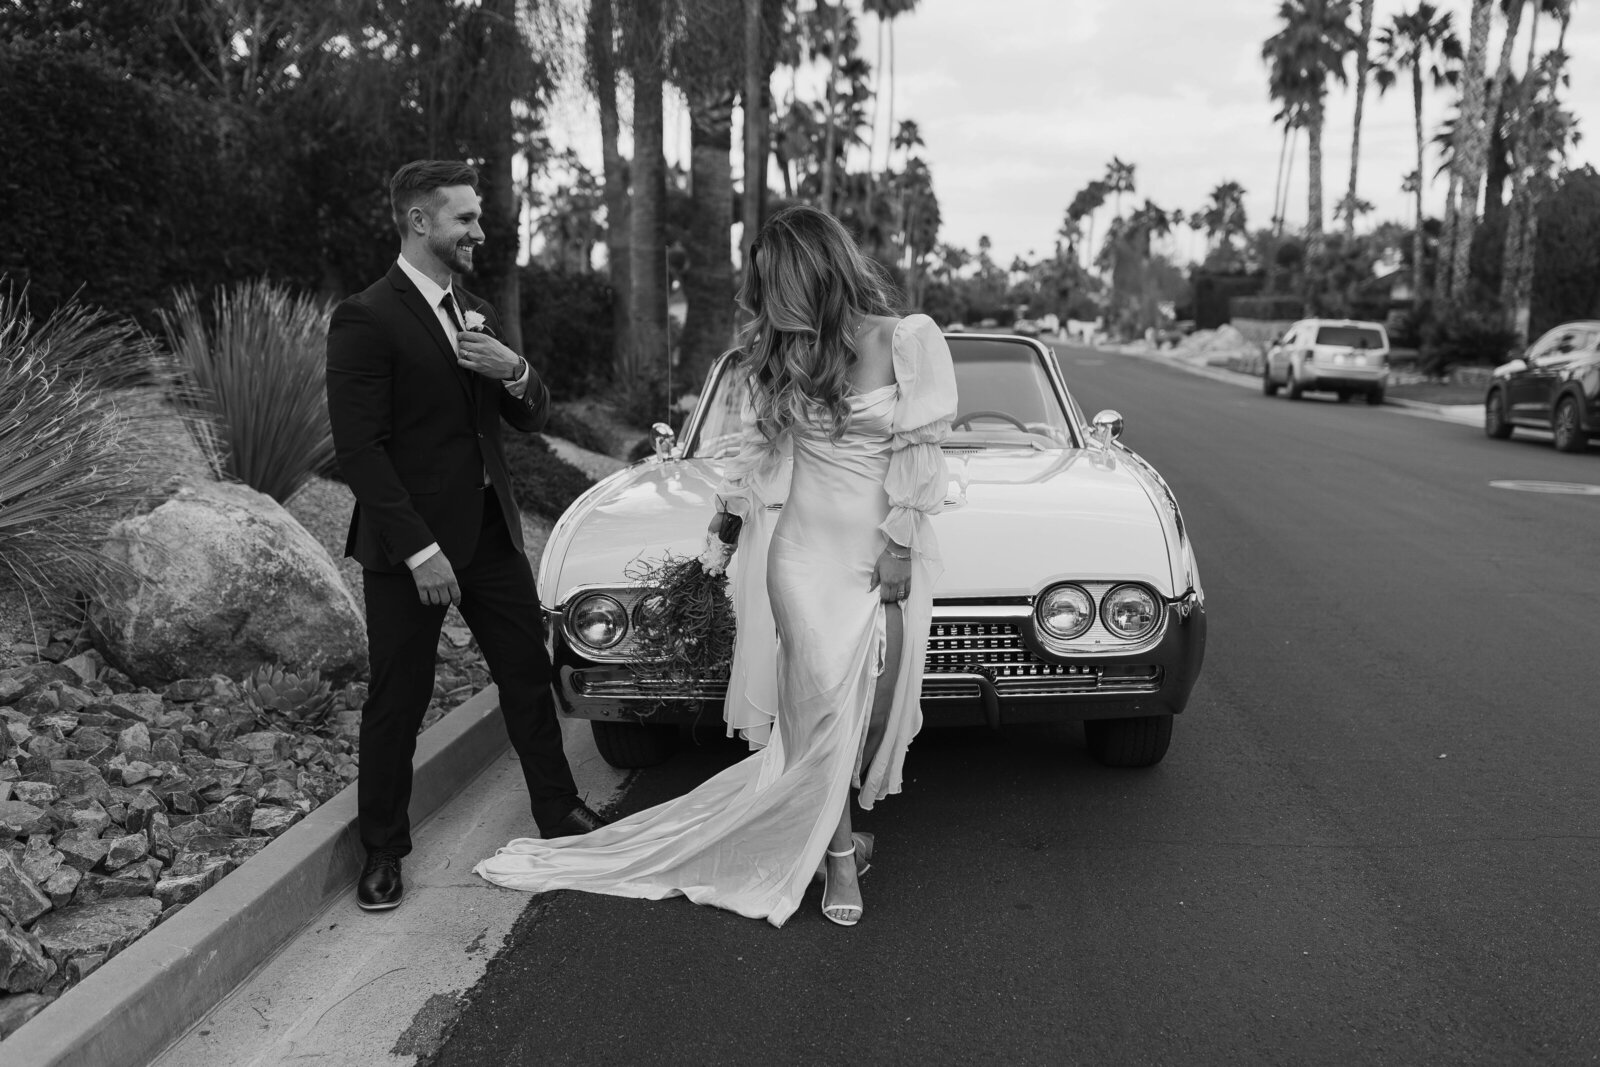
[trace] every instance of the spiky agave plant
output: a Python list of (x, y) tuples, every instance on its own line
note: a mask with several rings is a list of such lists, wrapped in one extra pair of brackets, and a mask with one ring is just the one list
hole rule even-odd
[(334, 453), (325, 395), (325, 351), (329, 309), (324, 303), (261, 279), (217, 290), (207, 310), (191, 290), (177, 292), (172, 309), (160, 312), (171, 352), (177, 399), (193, 437), (218, 475), (235, 479), (284, 503), (311, 475), (331, 464)]
[(35, 323), (22, 296), (0, 288), (0, 580), (51, 602), (79, 592), (101, 590), (108, 579), (121, 577), (124, 569), (100, 551), (110, 524), (132, 511), (151, 489), (152, 477), (143, 463), (144, 452), (110, 386), (150, 375), (152, 348), (136, 327), (70, 301), (42, 323)]
[(303, 674), (293, 673), (275, 665), (261, 665), (248, 676), (241, 687), (247, 702), (256, 713), (257, 719), (262, 725), (316, 728), (322, 725), (335, 703), (330, 684), (322, 679), (318, 670)]

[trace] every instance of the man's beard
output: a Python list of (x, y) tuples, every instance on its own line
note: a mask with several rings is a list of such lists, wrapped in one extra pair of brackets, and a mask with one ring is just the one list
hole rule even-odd
[(474, 269), (472, 252), (474, 245), (468, 241), (452, 242), (432, 241), (429, 248), (438, 259), (457, 273), (472, 274)]

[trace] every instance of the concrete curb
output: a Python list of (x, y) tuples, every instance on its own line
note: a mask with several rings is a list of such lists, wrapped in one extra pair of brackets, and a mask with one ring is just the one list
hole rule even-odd
[[(364, 861), (356, 830), (356, 785), (350, 785), (163, 924), (121, 952), (0, 1044), (0, 1061), (22, 1067), (125, 1067), (150, 1062), (248, 977), (335, 898), (350, 891)], [(497, 688), (490, 686), (445, 716), (418, 738), (410, 816), (415, 826), (439, 809), (509, 746), (499, 714)]]

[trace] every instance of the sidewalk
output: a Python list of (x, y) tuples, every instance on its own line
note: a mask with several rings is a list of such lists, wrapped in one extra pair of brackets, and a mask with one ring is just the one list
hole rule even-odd
[[(487, 884), (471, 872), (475, 864), (514, 837), (533, 835), (519, 763), (509, 752), (501, 756), (418, 829), (416, 850), (405, 861), (406, 898), (398, 910), (366, 914), (355, 903), (353, 885), (243, 984), (154, 1062), (159, 1067), (261, 1067), (289, 1062), (343, 1067), (412, 1064), (434, 1052), (464, 1003), (462, 995), (476, 983), (533, 897)], [(605, 808), (621, 790), (627, 775), (606, 765), (595, 750), (588, 722), (565, 720), (562, 727), (580, 794), (592, 808)]]

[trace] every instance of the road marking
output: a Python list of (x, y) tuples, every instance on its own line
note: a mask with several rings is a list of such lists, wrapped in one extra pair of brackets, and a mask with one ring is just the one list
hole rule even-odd
[(1522, 480), (1498, 480), (1489, 482), (1490, 487), (1519, 491), (1549, 494), (1585, 495), (1600, 495), (1600, 485), (1580, 483)]

